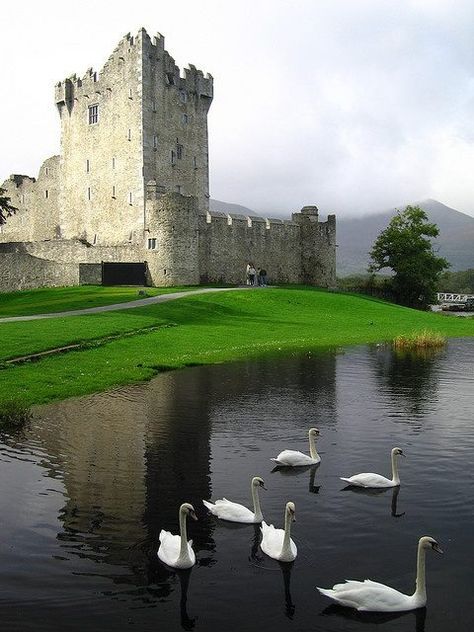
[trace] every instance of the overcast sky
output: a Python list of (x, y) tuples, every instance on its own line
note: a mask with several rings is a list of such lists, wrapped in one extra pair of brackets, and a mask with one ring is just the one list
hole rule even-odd
[(0, 76), (2, 80), (0, 182), (14, 172), (36, 176), (43, 159), (59, 152), (59, 118), (53, 102), (54, 84), (72, 73), (83, 75), (89, 66), (100, 69), (122, 36), (144, 26), (151, 36), (158, 31), (164, 35), (167, 49), (181, 67), (190, 62), (214, 76), (215, 94), (209, 117), (211, 195), (215, 198), (244, 205), (268, 214), (294, 211), (305, 204), (316, 203), (322, 212), (337, 212), (342, 216), (363, 214), (430, 197), (474, 216), (474, 1), (468, 0), (179, 0), (89, 1), (70, 3), (25, 0), (1, 5)]

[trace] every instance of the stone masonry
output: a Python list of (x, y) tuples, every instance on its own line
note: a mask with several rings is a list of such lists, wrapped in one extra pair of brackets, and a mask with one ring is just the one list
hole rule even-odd
[[(47, 285), (64, 285), (80, 283), (79, 266), (112, 262), (146, 262), (148, 283), (156, 286), (213, 282), (241, 283), (249, 260), (266, 269), (272, 282), (301, 283), (324, 286), (335, 286), (335, 216), (329, 216), (327, 222), (320, 222), (316, 206), (305, 207), (290, 220), (270, 219), (209, 212), (208, 139), (207, 116), (213, 97), (213, 79), (191, 65), (182, 73), (164, 47), (164, 38), (159, 34), (152, 40), (143, 28), (136, 36), (126, 35), (120, 42), (99, 73), (90, 68), (82, 78), (74, 75), (58, 83), (55, 89), (55, 101), (61, 121), (61, 154), (45, 160), (36, 179), (22, 175), (12, 175), (2, 185), (18, 210), (0, 229), (0, 271), (4, 271), (8, 257), (8, 283), (0, 281), (0, 291)], [(34, 273), (26, 274), (28, 266), (36, 269)]]

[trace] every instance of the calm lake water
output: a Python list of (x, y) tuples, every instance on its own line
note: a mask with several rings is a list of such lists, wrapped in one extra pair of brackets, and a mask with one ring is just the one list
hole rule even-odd
[[(319, 355), (301, 355), (184, 370), (161, 375), (150, 383), (37, 408), (31, 426), (19, 436), (0, 435), (0, 618), (2, 631), (172, 631), (180, 629), (202, 631), (388, 631), (465, 632), (473, 629), (472, 599), (473, 575), (474, 340), (458, 340), (432, 357), (398, 357), (385, 347), (361, 347)], [(414, 591), (416, 545), (421, 534), (437, 538), (446, 555), (427, 554), (428, 607), (420, 611), (394, 615), (360, 614), (333, 606), (314, 587), (329, 587), (339, 580), (372, 578), (409, 593)], [(299, 549), (293, 565), (281, 565), (263, 555), (258, 546), (259, 532), (253, 525), (234, 525), (217, 521), (205, 511), (200, 499), (225, 497), (250, 505), (249, 481), (254, 474), (264, 477), (268, 491), (260, 493), (265, 519), (281, 528), (285, 501), (295, 501), (297, 521), (291, 533)], [(175, 573), (164, 567), (156, 556), (160, 529), (178, 531), (178, 507), (184, 500), (194, 504), (200, 521), (188, 524), (198, 561), (192, 571)], [(400, 460), (401, 488), (376, 494), (345, 491), (338, 477), (368, 471), (390, 474), (390, 449), (400, 446), (408, 457)], [(307, 430), (313, 425), (320, 429), (319, 449), (323, 461), (317, 469), (272, 472), (270, 458), (286, 447), (307, 451)]]

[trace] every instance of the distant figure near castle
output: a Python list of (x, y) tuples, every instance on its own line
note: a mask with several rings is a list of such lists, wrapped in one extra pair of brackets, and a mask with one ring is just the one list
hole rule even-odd
[(0, 229), (0, 291), (82, 283), (146, 283), (157, 286), (216, 282), (239, 283), (248, 260), (271, 271), (271, 283), (302, 283), (324, 286), (335, 286), (335, 215), (329, 216), (327, 222), (319, 222), (316, 206), (306, 206), (289, 221), (209, 211), (208, 139), (207, 116), (213, 97), (213, 78), (191, 65), (182, 73), (164, 47), (164, 39), (160, 34), (151, 39), (143, 28), (134, 38), (129, 34), (122, 39), (99, 73), (91, 69), (81, 78), (74, 75), (55, 85), (55, 100), (61, 120), (61, 155), (48, 158), (42, 165), (37, 179), (22, 175), (13, 175), (1, 185), (17, 210)]

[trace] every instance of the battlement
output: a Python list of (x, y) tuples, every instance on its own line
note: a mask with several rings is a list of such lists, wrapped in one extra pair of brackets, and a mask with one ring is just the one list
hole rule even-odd
[(220, 211), (208, 211), (200, 215), (206, 224), (221, 223), (230, 226), (237, 224), (244, 225), (248, 228), (264, 227), (270, 230), (272, 226), (274, 227), (291, 226), (295, 227), (299, 226), (299, 223), (289, 219), (269, 218), (259, 216), (239, 214), (240, 213), (228, 213)]
[(168, 87), (212, 100), (213, 96), (213, 78), (210, 74), (206, 74), (191, 64), (181, 71), (174, 59), (165, 49), (165, 39), (159, 32), (155, 37), (151, 38), (143, 27), (135, 37), (128, 33), (122, 38), (99, 72), (90, 66), (83, 76), (79, 78), (76, 73), (55, 84), (55, 103), (59, 108), (65, 104), (70, 110), (77, 99), (84, 98), (94, 100), (108, 91), (112, 91), (116, 84), (116, 73), (128, 67), (130, 63), (144, 62), (147, 58), (152, 61), (155, 71), (161, 74), (164, 82)]
[(16, 188), (20, 188), (25, 182), (31, 183), (32, 184), (36, 182), (36, 179), (32, 177), (26, 175), (18, 174), (11, 174), (8, 179), (10, 181), (14, 184)]

